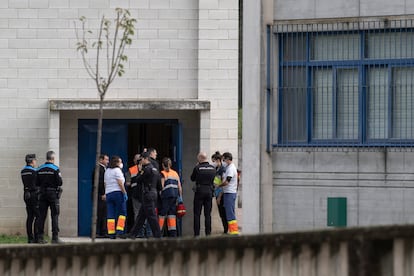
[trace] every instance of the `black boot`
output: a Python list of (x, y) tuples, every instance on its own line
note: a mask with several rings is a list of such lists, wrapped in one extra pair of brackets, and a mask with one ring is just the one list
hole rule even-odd
[(63, 243), (62, 240), (59, 239), (57, 235), (53, 235), (52, 238), (51, 242), (55, 244)]

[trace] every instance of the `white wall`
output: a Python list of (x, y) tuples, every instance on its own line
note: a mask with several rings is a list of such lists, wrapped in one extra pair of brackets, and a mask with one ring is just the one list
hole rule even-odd
[[(136, 33), (132, 46), (127, 52), (129, 59), (125, 75), (115, 81), (108, 92), (107, 99), (199, 99), (211, 101), (211, 110), (201, 119), (199, 133), (200, 139), (194, 147), (195, 155), (201, 146), (208, 152), (218, 149), (232, 151), (237, 159), (237, 77), (238, 1), (230, 0), (223, 1), (173, 0), (5, 0), (0, 3), (0, 142), (0, 190), (0, 233), (23, 233), (25, 213), (19, 171), (23, 167), (25, 153), (38, 153), (40, 163), (44, 162), (45, 151), (52, 149), (61, 154), (57, 148), (62, 141), (58, 131), (66, 129), (57, 112), (49, 112), (48, 103), (49, 99), (97, 99), (94, 83), (88, 78), (76, 49), (73, 22), (83, 15), (96, 27), (101, 14), (113, 17), (115, 7), (129, 8), (133, 16), (137, 18)], [(66, 168), (62, 167), (63, 175)]]

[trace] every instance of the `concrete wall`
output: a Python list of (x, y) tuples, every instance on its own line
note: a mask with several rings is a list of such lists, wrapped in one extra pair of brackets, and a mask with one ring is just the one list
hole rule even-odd
[[(37, 153), (40, 164), (45, 161), (45, 152), (50, 149), (55, 150), (59, 158), (69, 150), (66, 138), (61, 138), (60, 134), (72, 131), (70, 136), (76, 136), (72, 121), (67, 128), (66, 119), (61, 121), (59, 111), (49, 111), (48, 102), (53, 99), (98, 99), (93, 81), (89, 79), (76, 48), (75, 34), (73, 22), (83, 15), (89, 20), (91, 26), (98, 26), (98, 20), (104, 14), (111, 18), (115, 7), (129, 8), (133, 16), (137, 18), (136, 33), (132, 45), (126, 53), (129, 57), (125, 75), (114, 82), (106, 97), (113, 100), (162, 99), (203, 99), (211, 102), (211, 111), (203, 111), (200, 117), (197, 131), (200, 139), (188, 147), (195, 154), (201, 149), (211, 152), (215, 150), (232, 151), (237, 159), (237, 74), (238, 2), (233, 0), (213, 1), (185, 0), (181, 1), (171, 0), (164, 1), (92, 0), (8, 0), (0, 2), (0, 105), (0, 191), (0, 233), (24, 233), (25, 208), (22, 199), (23, 195), (19, 172), (23, 166), (25, 153)], [(61, 162), (63, 175), (70, 176), (70, 185), (74, 185), (74, 173), (75, 156)], [(154, 112), (155, 119), (161, 117)]]
[(363, 228), (340, 230), (320, 231), (233, 237), (220, 237), (193, 239), (173, 239), (138, 241), (126, 241), (56, 245), (0, 246), (0, 274), (5, 275), (121, 275), (199, 275), (203, 276), (212, 275), (222, 276), (227, 275), (273, 275), (282, 276), (291, 275), (310, 276), (314, 275), (323, 276), (327, 275), (348, 276), (393, 276), (412, 275), (414, 271), (411, 260), (414, 256), (413, 236), (413, 227), (395, 227)]
[(414, 194), (414, 176), (412, 169), (414, 158), (414, 152), (351, 152), (274, 152), (273, 157), (274, 170), (273, 175), (273, 208), (274, 216), (273, 227), (274, 231), (313, 229), (323, 228), (327, 226), (327, 197), (347, 197), (347, 216), (348, 226), (359, 226), (414, 223), (414, 216), (412, 212), (414, 205), (412, 198)]
[[(413, 207), (409, 198), (414, 184), (411, 166), (414, 156), (412, 152), (386, 151), (368, 152), (363, 149), (359, 152), (339, 148), (338, 152), (333, 152), (328, 149), (317, 150), (309, 149), (278, 149), (272, 148), (266, 152), (266, 93), (267, 61), (266, 26), (281, 23), (294, 25), (305, 22), (335, 23), (335, 17), (343, 23), (350, 16), (354, 22), (370, 17), (383, 16), (395, 19), (408, 17), (413, 13), (414, 3), (404, 0), (394, 2), (366, 0), (344, 1), (301, 0), (297, 1), (277, 0), (262, 0), (258, 3), (246, 0), (244, 4), (243, 55), (243, 107), (244, 111), (243, 126), (243, 181), (250, 186), (244, 185), (243, 204), (244, 217), (250, 217), (250, 221), (245, 223), (245, 230), (250, 233), (322, 228), (326, 227), (327, 197), (336, 196), (346, 196), (348, 200), (348, 225), (366, 225), (404, 223), (412, 223), (414, 219), (409, 210)], [(270, 88), (274, 100), (271, 106), (271, 143), (277, 142), (277, 114), (278, 56), (277, 41), (272, 41), (270, 54), (271, 80)], [(245, 161), (260, 154), (260, 158), (249, 163)]]
[(407, 0), (399, 0), (391, 2), (384, 0), (352, 0), (348, 1), (336, 0), (332, 1), (326, 0), (300, 0), (296, 1), (278, 0), (274, 0), (274, 20), (306, 19), (321, 18), (363, 17), (374, 16), (382, 16), (397, 15), (412, 14), (414, 10), (414, 2)]

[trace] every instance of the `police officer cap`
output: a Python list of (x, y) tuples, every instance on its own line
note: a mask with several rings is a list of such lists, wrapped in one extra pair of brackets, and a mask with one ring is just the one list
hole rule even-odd
[(26, 163), (31, 163), (35, 158), (36, 160), (36, 154), (27, 154), (25, 158)]
[(146, 152), (141, 153), (141, 157), (144, 158), (149, 158), (150, 156), (149, 152), (148, 151), (144, 151)]

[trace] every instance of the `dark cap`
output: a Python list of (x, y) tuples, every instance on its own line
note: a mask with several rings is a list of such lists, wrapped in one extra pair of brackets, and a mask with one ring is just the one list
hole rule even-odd
[(27, 154), (25, 157), (25, 159), (26, 163), (30, 163), (34, 160), (36, 159), (36, 154)]
[(141, 158), (149, 158), (150, 157), (150, 153), (147, 151), (141, 153)]

